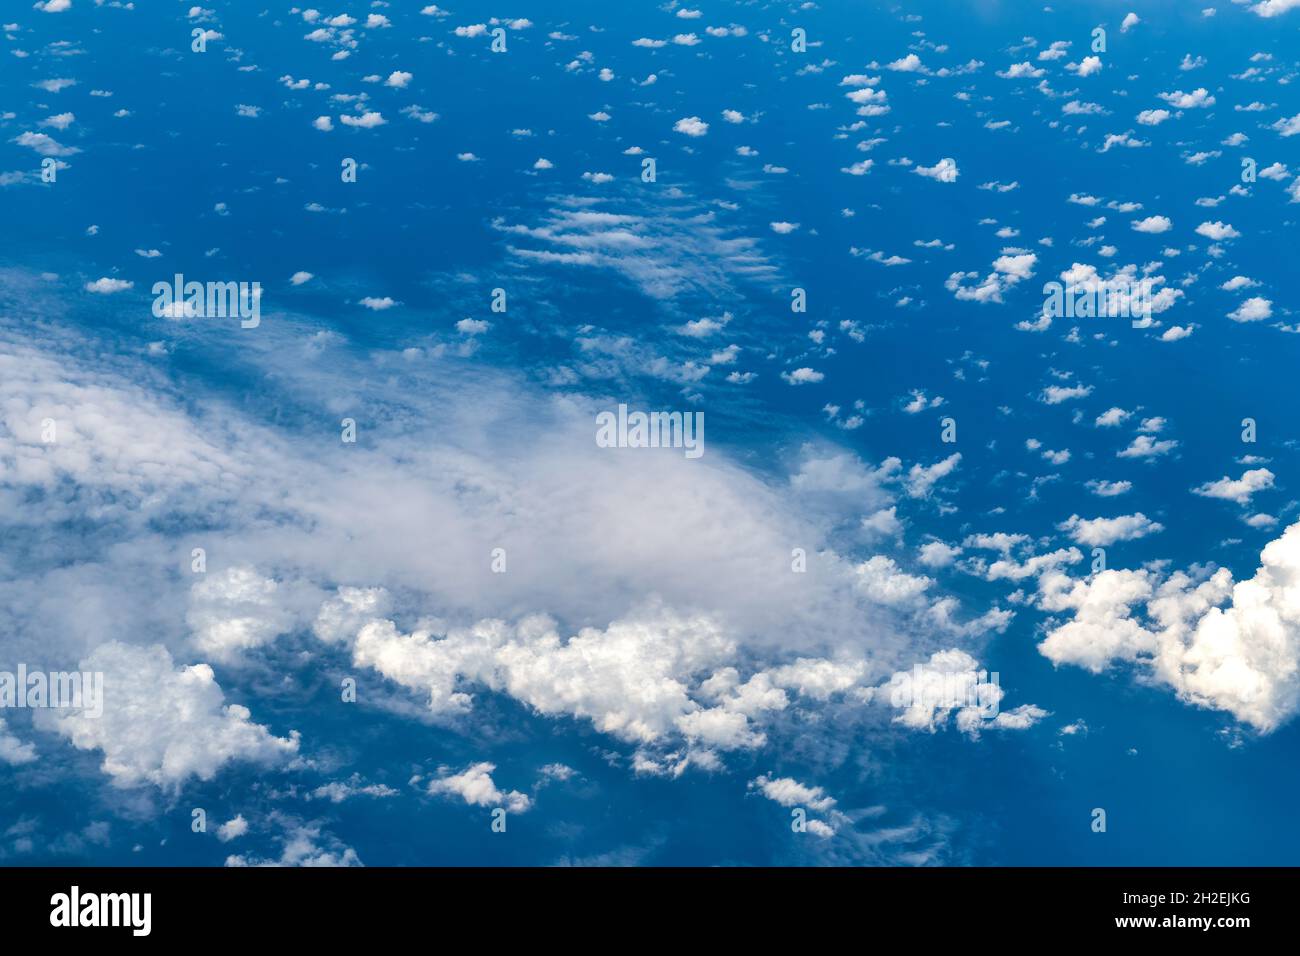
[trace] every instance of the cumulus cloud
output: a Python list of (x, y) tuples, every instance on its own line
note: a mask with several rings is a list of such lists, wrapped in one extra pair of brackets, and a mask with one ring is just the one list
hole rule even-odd
[(1243, 505), (1249, 504), (1251, 497), (1257, 492), (1273, 487), (1275, 475), (1267, 468), (1246, 470), (1239, 479), (1232, 479), (1226, 476), (1215, 481), (1206, 482), (1192, 491), (1197, 495), (1231, 501)]
[(1234, 310), (1228, 314), (1228, 318), (1235, 322), (1244, 323), (1266, 320), (1272, 317), (1272, 301), (1262, 297), (1252, 297), (1245, 300)]
[(1205, 88), (1199, 88), (1187, 94), (1180, 89), (1170, 93), (1160, 93), (1160, 98), (1165, 100), (1170, 105), (1178, 109), (1185, 109), (1204, 108), (1214, 105), (1216, 101), (1215, 97)]
[(1069, 386), (1051, 385), (1044, 388), (1039, 397), (1044, 404), (1053, 405), (1088, 396), (1093, 390), (1093, 386), (1078, 385)]
[(993, 271), (980, 280), (978, 272), (952, 273), (944, 285), (958, 300), (973, 301), (981, 303), (1002, 303), (1004, 293), (1021, 281), (1032, 277), (1037, 258), (1037, 254), (1018, 251), (1002, 254), (992, 263)]
[(23, 741), (8, 730), (6, 722), (0, 717), (0, 762), (10, 766), (20, 766), (34, 762), (39, 758), (34, 744)]
[(278, 582), (260, 575), (251, 567), (235, 567), (206, 574), (191, 588), (191, 606), (187, 616), (195, 648), (206, 657), (222, 661), (234, 660), (241, 652), (263, 646), (292, 626), (294, 618), (283, 604), (282, 590)]
[[(366, 111), (360, 115), (344, 114), (338, 118), (343, 125), (356, 128), (369, 129), (384, 125), (386, 121), (379, 111)], [(322, 129), (328, 129), (328, 126), (317, 126)]]
[(1172, 228), (1172, 222), (1168, 217), (1156, 215), (1132, 222), (1132, 229), (1139, 232), (1157, 234), (1165, 232)]
[[(104, 718), (63, 723), (75, 746), (104, 750), (106, 771), (117, 781), (173, 787), (242, 759), (273, 763), (291, 758), (298, 741), (225, 700), (212, 669), (193, 655), (255, 665), (281, 633), (311, 629), (337, 653), (390, 679), (384, 694), (424, 701), (434, 720), (459, 720), (483, 694), (507, 694), (542, 716), (575, 718), (637, 748), (652, 765), (677, 766), (666, 754), (685, 749), (692, 757), (762, 746), (773, 722), (799, 694), (846, 686), (835, 676), (885, 672), (945, 638), (980, 640), (1006, 626), (1008, 611), (966, 619), (957, 603), (932, 585), (903, 601), (893, 589), (918, 576), (903, 565), (841, 558), (827, 543), (823, 509), (888, 511), (899, 493), (924, 498), (955, 468), (959, 456), (906, 469), (894, 459), (874, 469), (849, 454), (807, 452), (790, 480), (775, 487), (715, 452), (699, 460), (594, 446), (592, 420), (601, 404), (572, 395), (544, 398), (506, 372), (484, 370), (472, 385), (452, 384), (404, 357), (302, 349), (317, 327), (286, 316), (267, 349), (250, 354), (303, 400), (326, 406), (340, 381), (347, 383), (350, 410), (387, 402), (361, 444), (343, 454), (265, 428), (220, 401), (200, 408), (132, 383), (117, 367), (98, 364), (99, 350), (51, 359), (52, 344), (26, 325), (0, 349), (0, 462), (12, 488), (41, 489), (44, 521), (93, 512), (100, 523), (46, 559), (0, 581), (0, 617), (15, 655), (39, 646), (50, 663), (83, 660), (134, 676), (113, 685), (153, 695), (132, 723), (117, 719), (111, 694)], [(211, 568), (201, 580), (189, 576), (189, 540), (160, 542), (155, 516), (202, 514)], [(530, 574), (491, 574), (482, 542), (506, 542), (512, 567), (531, 567)], [(56, 408), (61, 440), (42, 444), (40, 424)], [(811, 574), (790, 573), (791, 548), (805, 548)], [(168, 635), (168, 649), (132, 645), (144, 632)], [(215, 352), (231, 347), (216, 329), (199, 328)], [(365, 522), (354, 521), (357, 494), (370, 501)], [(613, 540), (603, 531), (612, 519), (627, 532)], [(58, 599), (71, 587), (86, 598), (78, 603)], [(315, 366), (327, 358), (331, 373), (323, 383)], [(175, 634), (175, 621), (189, 617), (191, 632)], [(551, 437), (544, 443), (518, 441), (540, 431)], [(645, 505), (629, 515), (629, 495)]]
[(931, 167), (918, 166), (913, 169), (913, 173), (945, 183), (951, 183), (956, 181), (959, 173), (956, 161), (951, 158), (944, 158)]
[(1040, 580), (1038, 602), (1045, 611), (1070, 614), (1070, 620), (1051, 628), (1038, 650), (1056, 664), (1072, 664), (1099, 673), (1116, 662), (1130, 663), (1192, 705), (1221, 711), (1264, 734), (1289, 721), (1300, 707), (1300, 533), (1300, 524), (1295, 524), (1264, 548), (1254, 577), (1234, 583), (1228, 569), (1192, 574), (1177, 572), (1160, 581), (1153, 572), (1109, 569), (1086, 579), (1074, 579), (1055, 571)]
[(1029, 78), (1038, 78), (1044, 76), (1046, 71), (1040, 68), (1036, 68), (1030, 62), (1026, 61), (1012, 65), (1005, 70), (997, 73), (999, 77), (1010, 79)]
[(1086, 57), (1077, 64), (1069, 64), (1066, 68), (1071, 72), (1080, 77), (1086, 77), (1092, 75), (1101, 71), (1103, 67), (1100, 57), (1094, 55)]
[(102, 277), (84, 285), (86, 291), (98, 294), (110, 294), (127, 290), (133, 287), (133, 283), (129, 281), (107, 277)]
[(691, 137), (699, 137), (703, 136), (708, 132), (709, 124), (703, 121), (697, 115), (680, 119), (673, 126), (674, 131), (684, 134)]
[(1159, 440), (1148, 434), (1142, 434), (1135, 437), (1127, 447), (1117, 452), (1117, 456), (1123, 458), (1153, 458), (1167, 455), (1177, 448), (1179, 443), (1172, 439)]
[(927, 497), (938, 482), (955, 471), (962, 458), (961, 453), (955, 453), (930, 466), (915, 465), (909, 470), (907, 478), (907, 493), (912, 497), (916, 498)]
[(282, 844), (281, 855), (277, 858), (264, 858), (236, 855), (228, 856), (224, 864), (229, 867), (358, 867), (364, 865), (355, 850), (323, 832), (319, 826), (314, 824), (289, 824), (282, 818), (277, 817), (277, 821), (284, 825), (286, 831), (280, 838)]
[(1221, 221), (1207, 222), (1199, 223), (1195, 230), (1197, 234), (1215, 241), (1221, 241), (1227, 239), (1239, 238), (1240, 234), (1234, 227)]
[(830, 810), (836, 805), (836, 800), (830, 796), (819, 786), (809, 786), (801, 783), (790, 777), (770, 777), (766, 775), (761, 775), (750, 782), (749, 786), (758, 790), (767, 798), (785, 807), (803, 807), (814, 811), (823, 812)]
[(1300, 113), (1288, 118), (1280, 119), (1272, 124), (1270, 128), (1276, 131), (1283, 137), (1289, 137), (1300, 134)]
[[(473, 683), (512, 695), (542, 714), (590, 719), (596, 729), (632, 743), (653, 744), (689, 730), (708, 732), (699, 721), (708, 709), (692, 698), (689, 687), (733, 657), (737, 646), (713, 620), (656, 609), (636, 618), (617, 621), (604, 630), (587, 629), (563, 641), (548, 617), (532, 616), (511, 627), (499, 621), (483, 621), (466, 629), (453, 629), (439, 639), (425, 630), (403, 636), (390, 621), (369, 622), (358, 631), (353, 647), (354, 664), (374, 668), (396, 682), (429, 693), (429, 708), (438, 713), (462, 712), (471, 706), (472, 697), (462, 685)], [(754, 745), (762, 740), (744, 732), (749, 724), (744, 714), (712, 714), (732, 721), (720, 738), (708, 740), (713, 745)]]
[(1088, 546), (1108, 546), (1117, 542), (1133, 540), (1165, 530), (1162, 524), (1148, 519), (1142, 512), (1110, 518), (1081, 519), (1076, 513), (1057, 527), (1071, 536), (1077, 543)]
[(532, 801), (528, 795), (515, 790), (503, 791), (496, 786), (491, 775), (497, 767), (491, 762), (480, 762), (471, 765), (459, 773), (446, 773), (428, 782), (426, 790), (429, 795), (459, 797), (468, 805), (493, 808), (502, 807), (513, 813), (525, 813), (532, 805)]
[(1300, 0), (1262, 0), (1249, 8), (1252, 12), (1263, 18), (1268, 18), (1279, 16), (1292, 10), (1300, 8)]
[(916, 730), (936, 732), (951, 720), (960, 732), (977, 739), (984, 730), (1022, 730), (1030, 728), (1049, 714), (1035, 705), (1022, 705), (1011, 711), (1002, 711), (1000, 707), (1004, 694), (997, 677), (981, 667), (976, 659), (963, 650), (953, 648), (936, 652), (925, 662), (894, 674), (885, 683), (865, 691), (862, 696), (887, 703), (898, 710), (894, 723)]
[(229, 842), (246, 834), (249, 829), (248, 821), (241, 815), (237, 815), (219, 826), (216, 832), (217, 838), (222, 842)]
[(286, 738), (274, 736), (264, 725), (253, 722), (250, 709), (238, 704), (227, 704), (211, 667), (204, 663), (175, 667), (171, 654), (160, 645), (149, 647), (112, 642), (101, 646), (79, 663), (80, 671), (104, 673), (103, 715), (94, 718), (70, 709), (39, 712), (38, 716), (79, 750), (102, 750), (102, 769), (119, 788), (150, 784), (173, 791), (190, 779), (209, 780), (227, 763), (236, 760), (275, 765), (298, 753), (298, 734), (295, 730)]

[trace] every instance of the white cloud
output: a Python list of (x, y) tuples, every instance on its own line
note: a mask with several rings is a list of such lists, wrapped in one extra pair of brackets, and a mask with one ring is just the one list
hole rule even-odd
[(1165, 530), (1162, 524), (1149, 520), (1142, 512), (1109, 518), (1082, 519), (1076, 514), (1058, 525), (1059, 529), (1068, 533), (1075, 542), (1083, 545), (1105, 547), (1120, 541), (1134, 540)]
[(114, 642), (102, 645), (80, 662), (79, 670), (104, 673), (104, 713), (95, 719), (74, 710), (40, 711), (39, 718), (81, 750), (101, 750), (104, 755), (102, 769), (117, 787), (151, 784), (174, 791), (192, 777), (209, 781), (225, 763), (237, 760), (276, 765), (298, 751), (298, 734), (294, 730), (287, 739), (273, 736), (265, 726), (252, 722), (250, 710), (239, 704), (224, 704), (224, 695), (210, 666), (203, 663), (175, 668), (171, 654), (161, 645), (142, 647)]
[(921, 546), (919, 550), (918, 559), (922, 565), (931, 568), (948, 567), (961, 554), (962, 548), (952, 546), (942, 541), (932, 541)]
[(859, 577), (858, 586), (874, 603), (889, 606), (913, 605), (934, 582), (928, 577), (906, 574), (893, 559), (883, 555), (875, 555), (855, 568)]
[(368, 129), (387, 124), (379, 111), (367, 111), (359, 116), (348, 114), (340, 115), (339, 120), (346, 126)]
[(971, 284), (971, 280), (979, 280), (978, 272), (952, 273), (945, 283), (945, 288), (953, 292), (958, 300), (975, 301), (982, 304), (1003, 302), (1003, 293), (1022, 280), (1032, 277), (1037, 258), (1036, 254), (1017, 252), (1000, 255), (992, 264), (993, 271), (977, 284)]
[(1066, 69), (1082, 78), (1092, 75), (1101, 71), (1103, 67), (1100, 57), (1094, 55), (1086, 57), (1077, 64), (1069, 64)]
[(1266, 468), (1246, 470), (1239, 479), (1232, 479), (1226, 476), (1215, 481), (1208, 482), (1191, 490), (1198, 495), (1232, 501), (1242, 505), (1249, 505), (1251, 497), (1257, 492), (1273, 487), (1275, 475)]
[(1160, 93), (1160, 98), (1164, 100), (1170, 105), (1178, 109), (1206, 108), (1215, 104), (1216, 100), (1205, 88), (1199, 88), (1189, 93), (1178, 90), (1171, 93)]
[(948, 457), (930, 466), (913, 465), (908, 474), (907, 483), (907, 491), (910, 496), (916, 498), (927, 497), (937, 482), (955, 471), (962, 458), (961, 453), (954, 453)]
[(6, 721), (0, 717), (0, 763), (10, 766), (19, 766), (31, 763), (38, 759), (38, 754), (34, 745), (23, 741), (8, 731)]
[(1132, 489), (1132, 483), (1125, 480), (1118, 481), (1104, 480), (1089, 480), (1086, 485), (1092, 493), (1100, 497), (1113, 497), (1125, 494)]
[(918, 166), (913, 169), (913, 173), (945, 183), (951, 183), (956, 181), (959, 175), (956, 161), (951, 158), (944, 158), (931, 167)]
[(750, 782), (749, 787), (758, 789), (765, 797), (787, 808), (800, 807), (819, 812), (828, 811), (836, 805), (836, 800), (825, 793), (822, 787), (804, 785), (789, 777), (775, 778), (765, 775), (761, 775)]
[(1177, 440), (1156, 440), (1151, 435), (1143, 434), (1135, 437), (1127, 447), (1117, 453), (1117, 457), (1126, 458), (1152, 458), (1165, 455), (1173, 451), (1178, 445)]
[(85, 284), (86, 291), (99, 294), (110, 294), (127, 290), (133, 287), (133, 282), (114, 278), (102, 277), (101, 278)]
[(1004, 71), (1000, 71), (996, 74), (1000, 77), (1010, 79), (1025, 78), (1037, 78), (1045, 75), (1045, 70), (1033, 66), (1031, 62), (1026, 61), (1020, 63), (1014, 64)]
[(1283, 137), (1289, 137), (1300, 134), (1300, 113), (1288, 118), (1280, 119), (1272, 124), (1271, 128), (1276, 131)]
[(808, 367), (801, 367), (789, 372), (782, 372), (782, 378), (792, 385), (813, 384), (821, 382), (825, 377), (823, 373)]
[(34, 133), (29, 131), (23, 133), (11, 140), (18, 145), (33, 149), (39, 154), (46, 157), (65, 157), (77, 154), (81, 151), (75, 147), (64, 146), (45, 133)]
[(296, 824), (288, 827), (282, 839), (282, 851), (279, 859), (263, 859), (238, 855), (229, 855), (224, 864), (229, 867), (311, 867), (315, 868), (358, 867), (363, 865), (355, 850), (328, 836), (323, 839), (319, 826)]
[(1233, 321), (1242, 323), (1266, 320), (1272, 317), (1272, 301), (1262, 297), (1252, 297), (1242, 302), (1238, 308), (1229, 313), (1227, 317)]
[(735, 646), (710, 619), (660, 612), (611, 624), (607, 630), (587, 629), (561, 642), (550, 619), (540, 616), (528, 617), (512, 628), (499, 621), (483, 621), (469, 628), (452, 630), (439, 640), (426, 630), (403, 636), (387, 619), (368, 623), (355, 636), (353, 663), (374, 668), (399, 684), (429, 693), (429, 708), (438, 713), (468, 710), (472, 697), (460, 687), (461, 677), (510, 694), (544, 714), (573, 716), (590, 720), (597, 729), (633, 743), (654, 743), (675, 732), (677, 721), (700, 707), (688, 694), (688, 675), (728, 658)]
[[(544, 715), (576, 717), (638, 746), (751, 747), (764, 738), (754, 698), (774, 707), (782, 697), (746, 680), (719, 699), (707, 696), (702, 685), (724, 668), (783, 663), (796, 653), (855, 655), (888, 673), (955, 625), (946, 605), (878, 605), (856, 569), (828, 549), (810, 481), (774, 489), (717, 453), (695, 463), (593, 449), (591, 404), (569, 392), (559, 402), (491, 369), (454, 387), (417, 363), (330, 350), (329, 376), (301, 344), (318, 326), (287, 317), (251, 360), (305, 402), (364, 409), (382, 395), (393, 424), (386, 435), (382, 416), (371, 418), (365, 442), (341, 456), (262, 427), (216, 401), (209, 413), (152, 393), (108, 369), (84, 370), (94, 355), (52, 361), (33, 347), (30, 328), (0, 353), (0, 464), (15, 487), (43, 489), (49, 521), (92, 508), (113, 526), (110, 540), (75, 541), (76, 560), (0, 585), (5, 629), (25, 648), (56, 632), (62, 648), (158, 632), (185, 616), (191, 578), (175, 584), (176, 541), (159, 542), (155, 515), (203, 515), (206, 545), (225, 567), (256, 569), (247, 603), (238, 581), (217, 580), (199, 630), (238, 634), (239, 654), (264, 655), (280, 623), (260, 619), (273, 574), (275, 603), (294, 613), (298, 581), (320, 588), (384, 583), (403, 598), (392, 612), (364, 586), (318, 617), (318, 634), (395, 682), (382, 692), (432, 703), (437, 715), (461, 714), (478, 694), (506, 693)], [(229, 759), (284, 759), (292, 746), (229, 707), (204, 664), (177, 672), (176, 683), (203, 685), (202, 705), (185, 712), (194, 724), (149, 751), (119, 728), (99, 731), (114, 774), (166, 783), (179, 775), (213, 773)], [(854, 483), (854, 508), (870, 514), (892, 507), (892, 487), (921, 497), (957, 465), (954, 458), (905, 473), (897, 462)], [(483, 541), (509, 542), (511, 567), (532, 567), (530, 574), (487, 575)], [(60, 443), (44, 447), (36, 436), (47, 405), (60, 405)], [(507, 624), (494, 619), (502, 607), (543, 609), (574, 625), (561, 627), (532, 615)], [(164, 671), (130, 662), (152, 693), (174, 693)], [(806, 548), (816, 574), (791, 575), (788, 556), (795, 543)], [(912, 634), (909, 615), (933, 609), (936, 624)], [(360, 493), (372, 502), (363, 524), (345, 505)], [(628, 534), (612, 541), (600, 528), (618, 515)], [(650, 592), (663, 595), (664, 610), (641, 610), (638, 603)], [(73, 606), (57, 598), (74, 586), (89, 597)], [(549, 441), (531, 444), (518, 438), (543, 431)], [(611, 214), (583, 206), (607, 228)], [(256, 620), (224, 631), (230, 618)], [(629, 496), (646, 504), (628, 516)], [(146, 720), (139, 733), (163, 733)], [(737, 534), (751, 545), (737, 555)]]
[(933, 653), (926, 662), (896, 673), (887, 681), (870, 691), (870, 697), (888, 704), (900, 710), (893, 723), (912, 729), (935, 733), (952, 719), (959, 731), (976, 739), (983, 730), (1000, 730), (1027, 729), (1049, 714), (1035, 705), (1024, 705), (1008, 712), (1001, 711), (1000, 705), (1005, 693), (997, 682), (989, 680), (988, 672), (967, 652), (954, 648)]
[(1131, 225), (1132, 229), (1139, 232), (1154, 234), (1164, 233), (1172, 228), (1172, 221), (1166, 216), (1154, 215), (1143, 219), (1134, 221)]
[(1170, 119), (1172, 115), (1168, 110), (1160, 109), (1142, 110), (1136, 117), (1138, 123), (1144, 125), (1156, 126)]
[(1300, 8), (1300, 0), (1262, 0), (1249, 8), (1254, 13), (1261, 17), (1268, 18), (1279, 16), (1292, 10)]
[(899, 72), (926, 72), (924, 65), (916, 53), (910, 53), (902, 58), (886, 64), (885, 68), (892, 71)]
[[(1116, 661), (1127, 661), (1149, 672), (1151, 678), (1172, 688), (1183, 702), (1222, 711), (1265, 734), (1290, 720), (1300, 708), (1300, 600), (1294, 582), (1300, 578), (1300, 523), (1264, 547), (1254, 577), (1234, 583), (1228, 569), (1193, 576), (1179, 572), (1160, 582), (1148, 571), (1107, 570), (1088, 579), (1074, 580), (1056, 572), (1040, 581), (1039, 604), (1052, 613), (1073, 612), (1073, 619), (1052, 629), (1038, 649), (1053, 662), (1074, 664), (1098, 673)], [(1135, 617), (1134, 608), (1145, 604), (1145, 622)]]
[(249, 831), (248, 821), (241, 815), (236, 815), (235, 817), (219, 826), (216, 832), (218, 840), (225, 843), (244, 835)]
[(1221, 241), (1227, 239), (1240, 238), (1240, 233), (1229, 224), (1219, 221), (1207, 222), (1200, 223), (1196, 228), (1196, 233), (1214, 241)]
[(225, 570), (208, 572), (192, 586), (190, 608), (186, 619), (191, 631), (195, 648), (205, 656), (222, 662), (236, 659), (240, 653), (263, 646), (292, 626), (293, 618), (283, 604), (282, 590), (276, 581), (261, 576), (252, 567), (234, 567)]
[(697, 115), (680, 119), (673, 126), (674, 131), (693, 137), (700, 137), (705, 135), (709, 128), (709, 124), (703, 121)]
[(1088, 396), (1093, 390), (1093, 386), (1086, 386), (1080, 385), (1067, 386), (1051, 385), (1043, 389), (1040, 395), (1040, 401), (1046, 404), (1053, 405)]
[(493, 808), (502, 807), (513, 813), (524, 813), (533, 805), (530, 797), (518, 791), (502, 791), (495, 784), (491, 775), (497, 767), (488, 761), (471, 765), (459, 773), (444, 775), (430, 781), (425, 789), (430, 795), (459, 796), (467, 805)]

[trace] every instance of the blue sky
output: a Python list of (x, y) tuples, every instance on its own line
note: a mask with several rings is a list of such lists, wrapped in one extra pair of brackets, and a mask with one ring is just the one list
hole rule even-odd
[[(322, 7), (50, 0), (4, 13), (0, 95), (0, 670), (103, 673), (105, 712), (12, 706), (0, 713), (0, 861), (6, 864), (299, 865), (1009, 865), (1290, 864), (1299, 854), (1290, 797), (1300, 782), (1300, 517), (1294, 492), (1295, 234), (1300, 198), (1300, 3), (1254, 3), (545, 3), (519, 9), (395, 2)], [(599, 446), (596, 416), (619, 408), (703, 415), (705, 450)], [(1113, 288), (1140, 278), (1156, 292), (1147, 319), (1044, 316), (1046, 282)], [(154, 283), (258, 283), (257, 321), (155, 308)], [(968, 678), (985, 686), (978, 700), (935, 691)]]

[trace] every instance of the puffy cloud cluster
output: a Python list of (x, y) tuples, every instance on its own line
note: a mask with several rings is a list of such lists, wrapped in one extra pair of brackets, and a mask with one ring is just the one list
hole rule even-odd
[(991, 272), (976, 284), (970, 280), (979, 280), (978, 272), (952, 273), (944, 285), (958, 300), (975, 301), (981, 303), (1003, 303), (1003, 293), (1021, 281), (1032, 277), (1038, 255), (1018, 250), (1009, 250), (994, 260)]
[(152, 784), (173, 792), (190, 779), (209, 780), (228, 762), (239, 760), (274, 765), (296, 755), (300, 738), (295, 730), (287, 738), (275, 737), (265, 726), (253, 722), (248, 707), (226, 703), (211, 667), (203, 663), (175, 668), (171, 654), (162, 646), (143, 647), (113, 642), (100, 647), (79, 664), (82, 671), (104, 673), (103, 715), (94, 718), (68, 709), (36, 711), (37, 719), (68, 739), (78, 749), (103, 751), (103, 769), (118, 787)]
[(1129, 662), (1170, 687), (1187, 703), (1224, 712), (1262, 732), (1272, 731), (1294, 716), (1300, 705), (1300, 526), (1298, 522), (1262, 550), (1260, 565), (1252, 578), (1234, 583), (1226, 568), (1194, 577), (1180, 571), (1161, 581), (1149, 570), (1106, 570), (1086, 579), (1072, 578), (1058, 570), (1045, 573), (1039, 583), (1038, 605), (1045, 611), (1070, 616), (1065, 622), (1052, 622), (1038, 650), (1056, 664), (1073, 664), (1099, 673), (1116, 662)]
[[(375, 427), (356, 450), (286, 437), (211, 395), (172, 396), (128, 356), (105, 359), (89, 344), (69, 355), (25, 329), (1, 358), (0, 453), (9, 495), (44, 494), (41, 527), (6, 524), (40, 560), (0, 579), (12, 655), (40, 643), (51, 666), (83, 661), (108, 675), (103, 719), (58, 715), (51, 725), (80, 749), (104, 751), (104, 769), (117, 784), (177, 788), (240, 760), (279, 764), (297, 752), (298, 736), (278, 737), (225, 697), (209, 665), (176, 666), (174, 659), (236, 663), (313, 620), (317, 637), (428, 699), (445, 716), (463, 713), (481, 690), (509, 694), (544, 715), (575, 717), (642, 749), (637, 768), (674, 768), (712, 753), (763, 746), (777, 716), (798, 697), (821, 702), (880, 678), (952, 637), (978, 639), (1005, 628), (1011, 613), (997, 610), (966, 621), (957, 603), (888, 557), (847, 560), (829, 546), (829, 527), (868, 504), (887, 511), (903, 495), (923, 500), (955, 469), (960, 456), (906, 469), (894, 458), (874, 470), (850, 454), (806, 452), (787, 484), (756, 476), (717, 453), (700, 462), (595, 449), (591, 402), (571, 394), (541, 402), (490, 370), (454, 388), (405, 361), (377, 377), (359, 371), (390, 358), (348, 356), (324, 342), (305, 352), (291, 316), (240, 356), (288, 383), (304, 406), (385, 409), (393, 434)], [(568, 222), (576, 237), (623, 227), (588, 208)], [(490, 573), (484, 543), (508, 544), (511, 574)], [(44, 524), (74, 518), (87, 523), (84, 536), (50, 538)], [(432, 612), (463, 626), (418, 622), (412, 630), (392, 623), (400, 613)], [(198, 578), (189, 573), (190, 548), (203, 545), (216, 566)], [(203, 339), (217, 353), (231, 347), (214, 328), (174, 333)], [(203, 517), (203, 535), (162, 533), (159, 527), (191, 527), (195, 515)], [(793, 549), (807, 550), (808, 574), (791, 573)], [(442, 426), (411, 440), (435, 406)], [(657, 612), (632, 612), (650, 593), (664, 598)], [(46, 417), (59, 427), (58, 442), (41, 441)], [(353, 505), (360, 494), (370, 503), (361, 522)], [(519, 440), (521, 434), (551, 436), (545, 444)], [(487, 618), (506, 611), (514, 624)]]
[(927, 662), (917, 664), (909, 671), (898, 672), (882, 685), (861, 690), (860, 697), (884, 701), (899, 711), (894, 722), (913, 729), (935, 732), (952, 720), (959, 731), (973, 738), (978, 737), (983, 729), (1020, 730), (1031, 728), (1048, 714), (1046, 710), (1031, 704), (1022, 705), (1011, 711), (1002, 711), (999, 706), (1005, 694), (996, 677), (980, 667), (979, 662), (967, 652), (955, 648), (933, 653)]
[[(671, 748), (686, 746), (688, 757), (709, 757), (713, 752), (757, 748), (766, 743), (765, 722), (791, 705), (793, 695), (820, 702), (863, 688), (874, 669), (868, 659), (801, 657), (789, 663), (757, 669), (742, 677), (738, 643), (713, 619), (652, 605), (603, 629), (585, 628), (565, 640), (551, 618), (534, 614), (513, 624), (487, 619), (465, 628), (421, 627), (406, 635), (389, 619), (365, 619), (367, 609), (383, 605), (375, 590), (348, 588), (322, 606), (315, 632), (325, 640), (345, 639), (346, 626), (357, 628), (350, 644), (355, 665), (373, 669), (403, 687), (428, 695), (429, 710), (445, 717), (469, 712), (478, 688), (506, 694), (546, 716), (586, 719), (597, 729), (638, 747), (647, 767)], [(890, 558), (876, 556), (855, 568), (861, 590), (875, 603), (909, 613), (941, 633), (972, 637), (1006, 629), (1011, 613), (996, 610), (963, 625), (953, 619), (957, 603), (951, 599), (926, 600), (931, 579), (907, 574)]]
[(281, 837), (282, 851), (279, 858), (268, 859), (238, 855), (228, 856), (224, 864), (229, 867), (358, 867), (364, 865), (355, 850), (322, 831), (316, 824), (286, 824), (286, 830)]

